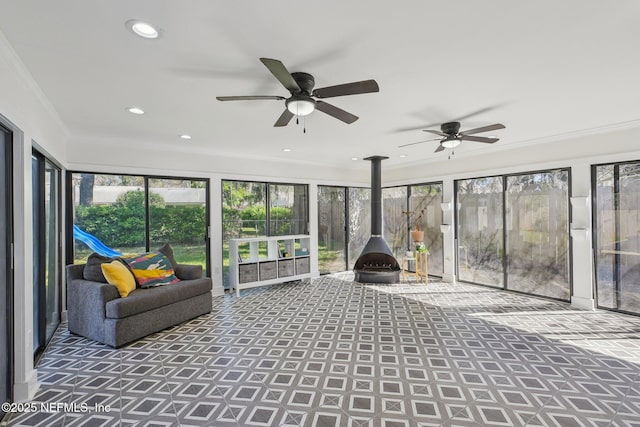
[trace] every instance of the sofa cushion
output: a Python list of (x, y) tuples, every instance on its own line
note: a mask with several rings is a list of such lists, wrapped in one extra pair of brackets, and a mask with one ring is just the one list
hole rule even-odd
[(175, 276), (175, 272), (168, 258), (160, 252), (151, 252), (124, 259), (131, 269), (138, 285), (142, 288), (146, 288), (160, 286), (177, 283), (180, 280)]
[(165, 243), (164, 245), (156, 250), (166, 256), (169, 260), (175, 271), (176, 267), (177, 269), (178, 263), (175, 258), (173, 250), (170, 244), (169, 243)]
[(113, 261), (113, 258), (108, 257), (101, 255), (97, 253), (92, 253), (88, 258), (85, 266), (83, 272), (83, 279), (96, 282), (107, 283), (107, 280), (102, 271), (101, 266), (104, 263), (108, 263)]
[(142, 289), (138, 288), (131, 292), (127, 298), (119, 298), (106, 303), (106, 318), (123, 318), (165, 306), (179, 301), (188, 299), (211, 291), (212, 287), (212, 282), (210, 278), (202, 278), (196, 280), (182, 281), (168, 286), (154, 287)]
[(136, 282), (134, 276), (122, 260), (115, 260), (109, 263), (105, 263), (101, 264), (102, 271), (109, 284), (113, 285), (117, 288), (119, 293), (122, 298), (127, 297), (130, 292), (136, 289)]
[(177, 277), (181, 280), (189, 280), (198, 279), (203, 277), (203, 269), (201, 265), (179, 264), (175, 266), (175, 273)]

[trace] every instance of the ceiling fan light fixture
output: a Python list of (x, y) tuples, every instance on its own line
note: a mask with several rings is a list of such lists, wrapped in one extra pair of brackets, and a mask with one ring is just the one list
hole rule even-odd
[(286, 107), (292, 114), (300, 116), (305, 116), (311, 114), (315, 110), (316, 104), (315, 100), (307, 96), (299, 95), (294, 95), (286, 100)]
[(454, 148), (461, 144), (461, 140), (459, 138), (455, 137), (448, 137), (441, 142), (441, 143), (443, 147), (448, 148)]

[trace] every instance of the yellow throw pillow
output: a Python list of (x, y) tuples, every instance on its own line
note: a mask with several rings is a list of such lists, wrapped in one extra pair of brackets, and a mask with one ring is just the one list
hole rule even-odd
[(102, 271), (108, 283), (115, 286), (118, 290), (121, 297), (127, 297), (130, 292), (136, 289), (136, 283), (134, 277), (130, 271), (122, 262), (116, 260), (109, 263), (103, 263), (101, 266)]

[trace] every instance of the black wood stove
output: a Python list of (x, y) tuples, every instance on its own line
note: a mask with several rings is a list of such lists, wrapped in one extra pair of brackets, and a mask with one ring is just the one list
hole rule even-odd
[(372, 156), (365, 159), (371, 161), (371, 236), (361, 254), (354, 265), (355, 281), (363, 283), (398, 283), (400, 274), (400, 266), (388, 245), (382, 236), (382, 199), (381, 176), (381, 161), (388, 158), (383, 156)]

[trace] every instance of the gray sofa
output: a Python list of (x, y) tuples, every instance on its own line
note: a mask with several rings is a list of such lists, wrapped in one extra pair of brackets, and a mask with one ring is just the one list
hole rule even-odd
[(92, 339), (116, 348), (150, 334), (210, 312), (212, 308), (212, 278), (202, 277), (202, 266), (178, 264), (175, 269), (176, 276), (182, 280), (175, 284), (144, 289), (135, 289), (125, 298), (121, 298), (116, 287), (107, 283), (83, 279), (84, 263), (66, 266), (68, 305), (68, 328), (70, 332)]

